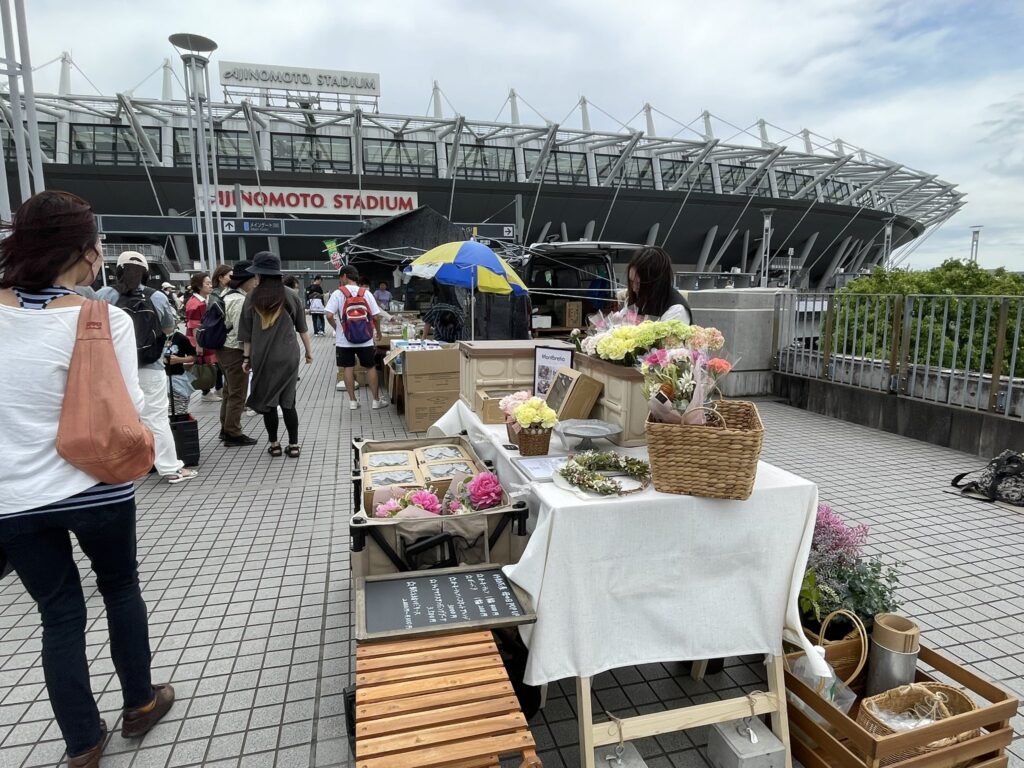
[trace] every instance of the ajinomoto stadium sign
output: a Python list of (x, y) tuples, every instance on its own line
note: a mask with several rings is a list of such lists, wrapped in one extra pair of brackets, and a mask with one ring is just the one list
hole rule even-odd
[(219, 61), (220, 84), (226, 86), (283, 90), (313, 91), (370, 96), (380, 96), (380, 74), (320, 69), (316, 69)]

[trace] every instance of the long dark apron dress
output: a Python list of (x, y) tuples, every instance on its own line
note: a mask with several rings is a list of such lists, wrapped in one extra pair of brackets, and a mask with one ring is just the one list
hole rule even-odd
[(305, 312), (301, 300), (294, 290), (286, 288), (285, 300), (280, 313), (273, 324), (264, 330), (262, 320), (252, 306), (251, 293), (246, 297), (239, 323), (239, 341), (251, 343), (250, 364), (253, 374), (247, 406), (258, 413), (266, 413), (280, 406), (284, 408), (295, 408), (299, 363), (299, 346), (296, 333), (307, 332)]

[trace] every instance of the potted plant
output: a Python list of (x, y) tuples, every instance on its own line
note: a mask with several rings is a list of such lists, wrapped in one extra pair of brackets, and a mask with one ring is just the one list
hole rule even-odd
[(515, 418), (514, 414), (514, 410), (531, 398), (531, 393), (527, 390), (523, 390), (503, 397), (499, 402), (499, 408), (504, 415), (505, 419), (508, 439), (510, 443), (518, 445), (518, 441), (520, 428)]
[(520, 454), (524, 456), (538, 456), (547, 454), (549, 448), (551, 431), (558, 421), (556, 412), (542, 399), (537, 397), (532, 397), (516, 407), (513, 414), (517, 424), (520, 428), (518, 439)]
[[(896, 611), (898, 607), (897, 592), (899, 585), (898, 572), (894, 566), (886, 565), (880, 558), (866, 555), (863, 550), (870, 529), (865, 525), (850, 526), (826, 504), (819, 504), (811, 549), (800, 594), (799, 603), (804, 626), (816, 633), (824, 616), (842, 607), (858, 615), (870, 631), (876, 614)], [(841, 639), (852, 627), (839, 617), (830, 624), (827, 640)]]

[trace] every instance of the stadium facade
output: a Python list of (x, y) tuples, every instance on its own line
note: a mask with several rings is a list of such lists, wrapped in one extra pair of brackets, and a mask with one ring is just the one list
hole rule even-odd
[[(772, 210), (768, 252), (774, 270), (784, 263), (797, 283), (826, 287), (839, 275), (869, 268), (953, 215), (965, 202), (954, 185), (838, 140), (828, 141), (806, 130), (785, 136), (763, 121), (725, 140), (715, 134), (715, 119), (707, 112), (673, 137), (658, 131), (659, 113), (649, 105), (639, 114), (644, 129), (592, 130), (587, 100), (581, 98), (573, 126), (521, 120), (517, 93), (509, 92), (507, 123), (444, 115), (437, 85), (430, 116), (381, 113), (377, 75), (221, 63), (221, 85), (210, 104), (216, 135), (217, 194), (225, 259), (237, 259), (241, 237), (248, 252), (274, 246), (291, 269), (324, 268), (323, 238), (347, 239), (372, 219), (427, 205), (458, 223), (489, 223), (480, 232), (507, 242), (587, 239), (665, 245), (682, 271), (756, 273), (760, 267), (766, 210)], [(139, 98), (124, 92), (108, 97), (72, 93), (70, 58), (65, 53), (58, 94), (36, 94), (46, 187), (67, 189), (88, 199), (101, 216), (108, 243), (143, 243), (165, 251), (172, 271), (188, 271), (197, 257), (196, 185), (192, 173), (188, 102), (173, 95), (174, 70), (165, 61), (161, 99)], [(3, 94), (3, 140), (12, 204), (18, 202), (10, 97)], [(275, 219), (283, 223), (259, 225), (257, 218)]]

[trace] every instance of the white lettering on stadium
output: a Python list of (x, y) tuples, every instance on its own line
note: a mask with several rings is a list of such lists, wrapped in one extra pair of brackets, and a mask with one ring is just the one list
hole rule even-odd
[(232, 187), (221, 187), (217, 193), (217, 206), (223, 211), (235, 212), (240, 201), (244, 212), (292, 213), (322, 215), (357, 215), (363, 212), (374, 212), (393, 214), (414, 210), (418, 205), (418, 195), (414, 192), (383, 192), (350, 190), (295, 188), (252, 188), (242, 187), (238, 197)]

